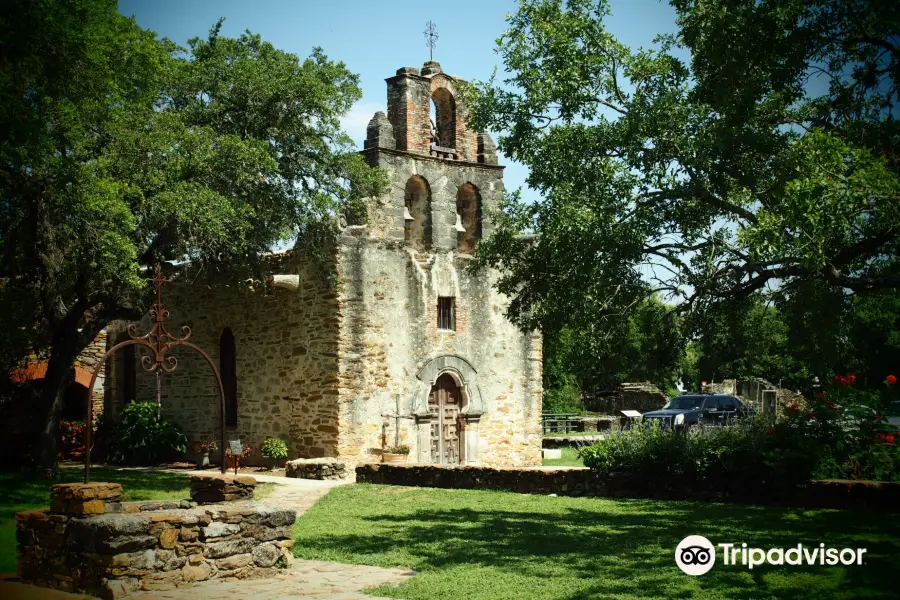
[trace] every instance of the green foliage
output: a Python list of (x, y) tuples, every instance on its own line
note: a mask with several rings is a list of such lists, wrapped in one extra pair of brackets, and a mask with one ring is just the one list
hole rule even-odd
[(627, 317), (599, 324), (565, 327), (557, 333), (545, 332), (544, 345), (545, 366), (544, 377), (546, 391), (544, 404), (555, 406), (581, 406), (580, 390), (592, 393), (612, 389), (620, 383), (628, 381), (650, 381), (662, 389), (673, 388), (678, 378), (684, 350), (684, 342), (680, 320), (673, 308), (652, 297), (640, 303)]
[(124, 407), (122, 423), (116, 427), (110, 445), (110, 459), (115, 462), (141, 465), (152, 464), (173, 458), (187, 451), (187, 439), (180, 429), (172, 423), (161, 418), (157, 414), (158, 408), (156, 402), (131, 402)]
[[(706, 430), (701, 436), (670, 429), (664, 430), (655, 425), (625, 431), (579, 451), (585, 466), (607, 473), (620, 474), (640, 474), (641, 478), (676, 480), (692, 486), (716, 486), (724, 483), (751, 489), (756, 485), (793, 486), (811, 479), (842, 478), (846, 479), (900, 481), (900, 446), (892, 432), (870, 409), (881, 404), (872, 394), (838, 389), (825, 397), (811, 400), (808, 409), (792, 405), (786, 409), (786, 418), (773, 425), (754, 419), (736, 426)], [(835, 400), (844, 401), (843, 409)]]
[(578, 414), (582, 412), (582, 399), (581, 392), (578, 387), (572, 384), (566, 384), (564, 387), (560, 388), (546, 390), (543, 395), (543, 412), (559, 414), (562, 413), (574, 413)]
[[(498, 150), (529, 167), (528, 186), (542, 191), (544, 201), (527, 204), (511, 193), (492, 234), (479, 248), (479, 262), (502, 268), (499, 289), (510, 296), (509, 316), (523, 328), (543, 327), (546, 331), (608, 329), (654, 291), (681, 299), (679, 311), (739, 320), (724, 325), (760, 348), (747, 354), (701, 352), (702, 371), (761, 372), (788, 378), (823, 372), (840, 356), (834, 298), (848, 290), (861, 294), (900, 286), (895, 256), (900, 255), (900, 166), (896, 152), (900, 129), (890, 113), (900, 89), (900, 49), (893, 41), (900, 25), (892, 4), (875, 0), (849, 3), (832, 0), (740, 0), (727, 6), (711, 0), (672, 0), (679, 21), (676, 35), (660, 36), (652, 49), (629, 49), (605, 28), (610, 4), (604, 0), (522, 0), (498, 46), (508, 78), (470, 85), (473, 126), (502, 132)], [(799, 355), (779, 355), (779, 345), (805, 339)], [(786, 319), (782, 323), (765, 307), (771, 296)], [(812, 319), (805, 329), (799, 316), (819, 313), (830, 320)], [(827, 83), (827, 92), (807, 83), (811, 76)], [(516, 236), (523, 231), (538, 235), (528, 244)], [(741, 304), (756, 292), (766, 301)], [(720, 340), (706, 340), (716, 351), (726, 345)]]
[[(307, 59), (279, 50), (250, 31), (234, 39), (220, 35), (221, 20), (205, 38), (192, 38), (186, 50), (158, 37), (116, 12), (116, 0), (13, 0), (4, 7), (0, 107), (0, 296), (13, 298), (14, 327), (0, 327), (0, 347), (15, 360), (23, 345), (50, 355), (44, 400), (51, 424), (58, 420), (65, 369), (110, 320), (139, 317), (147, 286), (141, 271), (161, 261), (191, 259), (193, 266), (226, 269), (237, 278), (259, 269), (259, 256), (277, 242), (294, 237), (323, 246), (341, 211), (362, 219), (362, 199), (379, 193), (387, 185), (383, 172), (369, 168), (340, 128), (340, 119), (361, 96), (356, 75), (315, 47)], [(52, 453), (54, 436), (44, 442), (43, 463)]]
[(269, 437), (264, 440), (261, 451), (262, 455), (266, 457), (278, 460), (287, 458), (288, 454), (288, 448), (286, 442), (279, 438)]

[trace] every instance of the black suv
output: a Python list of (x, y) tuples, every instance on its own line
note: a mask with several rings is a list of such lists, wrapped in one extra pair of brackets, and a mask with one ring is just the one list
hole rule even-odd
[(747, 416), (750, 411), (738, 398), (725, 394), (693, 394), (679, 396), (669, 400), (662, 409), (643, 414), (642, 419), (645, 424), (658, 423), (662, 428), (676, 427), (688, 430), (696, 426), (720, 426), (729, 424), (736, 418)]

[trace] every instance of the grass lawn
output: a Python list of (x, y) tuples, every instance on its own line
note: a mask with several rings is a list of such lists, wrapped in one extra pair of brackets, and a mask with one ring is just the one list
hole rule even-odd
[(577, 449), (572, 447), (560, 447), (562, 458), (560, 459), (543, 459), (542, 466), (572, 466), (583, 467), (584, 465), (582, 459), (577, 454)]
[[(52, 484), (58, 482), (36, 479), (27, 479), (18, 474), (10, 473), (0, 473), (0, 573), (10, 573), (16, 571), (16, 525), (14, 514), (19, 511), (49, 507), (49, 489)], [(98, 469), (92, 469), (91, 476), (92, 481), (117, 482), (122, 484), (126, 501), (186, 499), (190, 496), (187, 475), (141, 471), (125, 471)], [(83, 471), (79, 469), (63, 469), (61, 482), (83, 482)]]
[[(374, 595), (411, 599), (573, 600), (588, 599), (710, 599), (736, 598), (746, 600), (813, 598), (818, 600), (898, 598), (897, 561), (900, 556), (900, 519), (857, 512), (788, 509), (687, 502), (550, 497), (491, 491), (431, 489), (359, 484), (334, 489), (297, 521), (294, 553), (300, 558), (415, 569), (419, 575), (400, 585), (369, 590)], [(683, 574), (674, 563), (674, 548), (686, 535), (704, 535), (715, 544), (729, 542), (761, 548), (803, 546), (862, 547), (869, 549), (863, 566), (767, 566), (754, 568), (722, 566), (720, 551), (714, 569), (704, 576), (694, 577)]]

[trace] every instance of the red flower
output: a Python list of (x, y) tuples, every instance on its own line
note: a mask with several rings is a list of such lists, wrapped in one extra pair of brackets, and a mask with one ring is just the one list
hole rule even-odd
[(819, 399), (823, 399), (825, 396), (824, 392), (818, 392), (815, 394), (815, 398)]
[(833, 410), (838, 410), (839, 408), (840, 407), (833, 403), (829, 403), (829, 408), (831, 408)]
[(897, 381), (897, 377), (893, 374), (889, 374), (886, 379), (886, 383), (891, 386), (895, 385)]

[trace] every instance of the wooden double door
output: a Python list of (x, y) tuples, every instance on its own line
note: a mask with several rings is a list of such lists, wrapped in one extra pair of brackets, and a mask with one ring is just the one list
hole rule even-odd
[(431, 415), (430, 457), (433, 464), (457, 464), (461, 463), (460, 441), (462, 430), (460, 414), (462, 403), (461, 391), (453, 377), (445, 373), (439, 377), (433, 386), (429, 400), (429, 411)]

